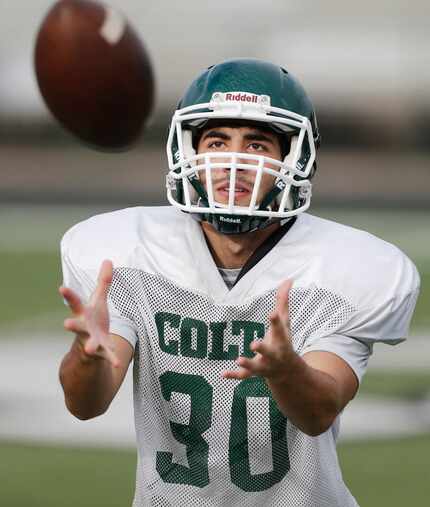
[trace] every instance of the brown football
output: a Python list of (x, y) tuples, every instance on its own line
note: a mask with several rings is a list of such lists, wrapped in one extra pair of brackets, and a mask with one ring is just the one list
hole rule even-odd
[(91, 0), (61, 0), (54, 5), (45, 18), (37, 36), (34, 56), (36, 76), (41, 93), (52, 114), (70, 131), (83, 141), (95, 147), (110, 150), (124, 149), (137, 140), (152, 109), (154, 100), (154, 78), (150, 59), (141, 40), (121, 13), (105, 5)]

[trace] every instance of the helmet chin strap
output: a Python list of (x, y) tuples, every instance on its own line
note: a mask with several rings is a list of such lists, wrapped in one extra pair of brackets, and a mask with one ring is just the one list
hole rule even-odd
[[(273, 223), (281, 221), (282, 219), (257, 216), (207, 213), (199, 214), (195, 213), (194, 215), (198, 215), (197, 219), (203, 221), (210, 223), (216, 230), (224, 234), (238, 234), (252, 232), (259, 229), (264, 229)], [(276, 197), (286, 187), (281, 179), (264, 197), (258, 209), (260, 210), (264, 209), (271, 210), (270, 204), (274, 201)], [(199, 206), (205, 207), (209, 206), (206, 190), (196, 175), (195, 177), (188, 178), (194, 190), (200, 196), (197, 202)], [(283, 222), (288, 221), (284, 219)]]

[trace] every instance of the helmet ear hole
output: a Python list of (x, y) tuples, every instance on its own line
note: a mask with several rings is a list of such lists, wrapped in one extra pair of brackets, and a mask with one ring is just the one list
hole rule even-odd
[(287, 157), (291, 150), (291, 136), (284, 136), (278, 135), (281, 151), (281, 157), (283, 161)]
[(195, 128), (195, 127), (190, 129), (192, 140), (192, 146), (195, 152), (196, 154), (198, 150), (198, 146), (203, 133), (204, 128)]

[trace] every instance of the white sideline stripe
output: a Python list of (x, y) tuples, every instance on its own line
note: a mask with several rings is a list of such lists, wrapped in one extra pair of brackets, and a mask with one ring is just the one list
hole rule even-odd
[[(63, 395), (58, 379), (58, 370), (60, 362), (70, 345), (70, 338), (63, 332), (54, 337), (40, 333), (27, 340), (24, 335), (8, 335), (8, 339), (0, 338), (1, 377), (0, 388), (0, 439), (6, 439), (53, 444), (135, 448), (135, 439), (132, 394), (132, 373), (130, 368), (125, 381), (107, 414), (90, 421), (79, 421), (69, 414), (64, 405)], [(361, 397), (351, 403), (342, 416), (340, 440), (379, 438), (413, 434), (430, 431), (430, 399), (425, 402), (411, 402)], [(423, 337), (411, 339), (410, 351), (404, 354), (401, 350), (406, 344), (395, 347), (385, 347), (385, 351), (379, 350), (377, 356), (383, 357), (385, 352), (390, 356), (385, 362), (379, 358), (379, 367), (397, 367), (392, 363), (391, 348), (398, 355), (415, 367), (424, 366), (419, 359), (430, 357), (430, 339)]]
[(81, 421), (73, 417), (66, 409), (62, 391), (58, 378), (58, 369), (62, 358), (69, 348), (71, 340), (65, 334), (59, 333), (56, 339), (40, 335), (28, 340), (23, 336), (0, 341), (0, 354), (2, 366), (0, 393), (1, 414), (0, 419), (0, 439), (22, 440), (26, 441), (72, 445), (118, 447), (135, 447), (135, 439), (132, 396), (132, 369), (130, 368), (125, 380), (107, 414), (90, 421)]

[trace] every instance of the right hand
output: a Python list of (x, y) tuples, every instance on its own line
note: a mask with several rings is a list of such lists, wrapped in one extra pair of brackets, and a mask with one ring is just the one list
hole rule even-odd
[(60, 287), (59, 292), (67, 302), (73, 314), (73, 318), (67, 318), (64, 322), (64, 329), (77, 333), (77, 338), (86, 356), (90, 358), (102, 358), (110, 362), (114, 368), (120, 366), (120, 362), (114, 351), (114, 344), (109, 332), (109, 316), (107, 302), (107, 297), (108, 289), (113, 277), (113, 266), (111, 260), (104, 260), (99, 271), (97, 286), (87, 305), (83, 305), (78, 295), (72, 289), (65, 287)]

